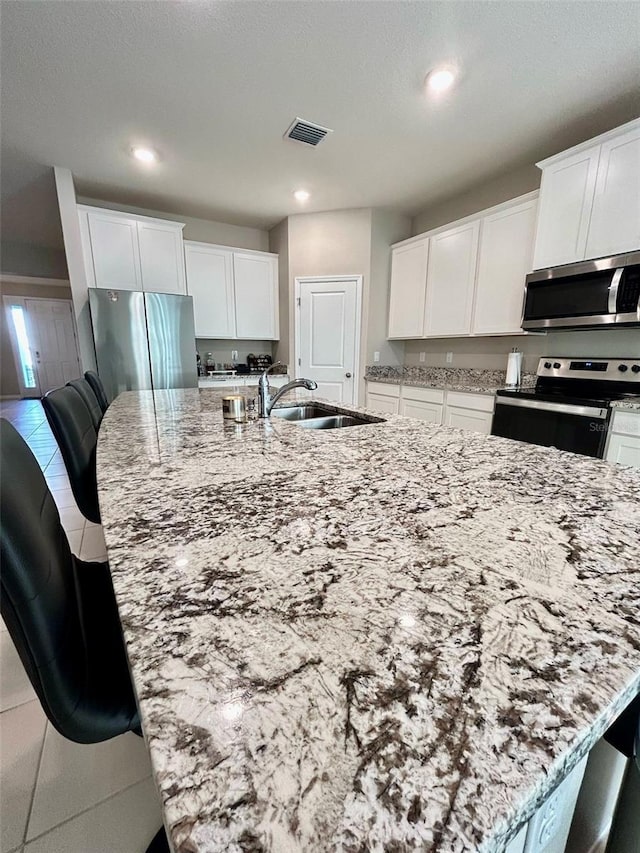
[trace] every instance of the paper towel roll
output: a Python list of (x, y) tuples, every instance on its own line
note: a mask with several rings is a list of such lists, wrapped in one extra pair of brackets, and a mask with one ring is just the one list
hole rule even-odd
[(511, 352), (508, 356), (506, 375), (506, 387), (518, 387), (520, 384), (521, 373), (522, 353), (518, 352)]

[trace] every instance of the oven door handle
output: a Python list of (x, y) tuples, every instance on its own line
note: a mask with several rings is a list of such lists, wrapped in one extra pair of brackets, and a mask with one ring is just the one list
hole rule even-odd
[(624, 268), (621, 267), (616, 269), (612, 278), (608, 291), (608, 311), (611, 315), (617, 313), (617, 300), (619, 287)]
[(512, 399), (499, 396), (496, 399), (496, 405), (505, 405), (529, 408), (539, 410), (547, 411), (584, 417), (589, 417), (604, 420), (608, 417), (608, 409), (577, 405), (532, 400), (528, 399)]

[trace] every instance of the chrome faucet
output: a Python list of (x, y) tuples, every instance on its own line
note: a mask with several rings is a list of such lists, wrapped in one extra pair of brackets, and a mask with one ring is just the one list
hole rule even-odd
[(275, 403), (285, 394), (289, 391), (299, 387), (303, 387), (310, 391), (317, 389), (317, 382), (307, 379), (297, 379), (288, 383), (280, 388), (273, 396), (271, 396), (268, 376), (269, 372), (278, 366), (282, 366), (282, 362), (276, 362), (268, 367), (260, 376), (258, 384), (258, 413), (260, 418), (268, 418)]

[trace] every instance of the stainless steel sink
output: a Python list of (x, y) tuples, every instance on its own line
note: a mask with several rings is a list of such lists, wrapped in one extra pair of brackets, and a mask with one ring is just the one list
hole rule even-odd
[(291, 421), (298, 422), (300, 426), (309, 429), (334, 429), (355, 426), (360, 426), (384, 422), (384, 419), (372, 417), (363, 418), (357, 415), (339, 414), (330, 408), (313, 403), (272, 409), (271, 415)]
[(302, 405), (290, 406), (271, 409), (271, 417), (277, 417), (292, 421), (298, 421), (322, 417), (335, 414), (331, 409), (315, 404), (304, 404)]
[(383, 419), (375, 418), (366, 419), (347, 415), (338, 415), (334, 414), (330, 416), (312, 418), (301, 421), (299, 425), (304, 428), (309, 429), (335, 429), (356, 426), (361, 426), (383, 422)]

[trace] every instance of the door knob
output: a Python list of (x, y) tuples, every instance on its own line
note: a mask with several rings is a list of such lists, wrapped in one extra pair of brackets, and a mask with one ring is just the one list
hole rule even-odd
[(352, 374), (349, 372), (348, 372), (344, 375), (346, 375), (346, 378), (351, 378)]

